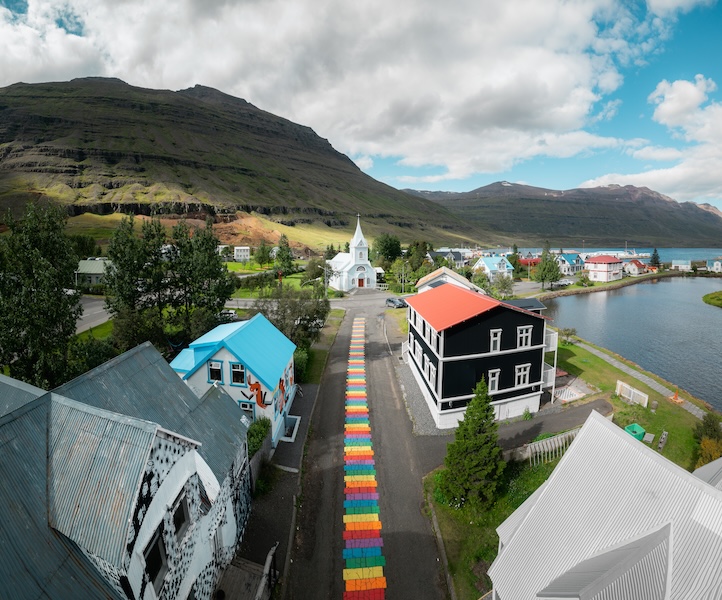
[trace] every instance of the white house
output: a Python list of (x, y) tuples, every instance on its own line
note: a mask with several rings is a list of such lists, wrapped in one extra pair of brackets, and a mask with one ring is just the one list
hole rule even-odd
[(0, 471), (3, 477), (0, 500), (7, 509), (0, 530), (10, 543), (0, 544), (0, 578), (3, 598), (100, 598), (153, 600), (195, 598), (211, 600), (222, 571), (231, 561), (250, 513), (250, 477), (246, 443), (247, 423), (231, 418), (237, 410), (226, 396), (225, 402), (217, 390), (200, 400), (181, 383), (160, 354), (147, 343), (93, 370), (50, 393), (28, 390), (0, 381), (0, 395), (23, 393), (22, 401), (7, 404), (15, 408), (0, 417), (0, 439), (7, 440), (0, 454)]
[(349, 245), (349, 253), (338, 253), (334, 258), (326, 261), (332, 271), (329, 281), (329, 287), (344, 292), (359, 288), (376, 288), (376, 273), (369, 260), (369, 246), (362, 233), (359, 215), (355, 233)]
[(718, 599), (722, 587), (722, 491), (714, 487), (714, 465), (709, 472), (691, 474), (597, 413), (593, 411), (552, 474), (497, 530), (499, 537), (499, 552), (488, 572), (493, 585), (492, 599), (661, 600)]
[(711, 272), (722, 273), (722, 257), (717, 257), (719, 258), (711, 259), (707, 260), (707, 270)]
[(584, 267), (584, 262), (578, 253), (559, 253), (554, 255), (557, 261), (561, 273), (568, 276), (578, 274)]
[(472, 267), (474, 271), (481, 271), (486, 274), (490, 281), (493, 282), (498, 276), (505, 276), (512, 277), (513, 275), (514, 268), (506, 257), (502, 256), (494, 256), (490, 257), (482, 255)]
[(633, 259), (628, 262), (624, 263), (623, 268), (625, 273), (631, 276), (638, 276), (647, 273), (648, 269), (646, 265), (637, 259)]
[(446, 283), (449, 283), (475, 292), (484, 293), (484, 291), (460, 274), (446, 267), (441, 267), (418, 280), (416, 284), (417, 292), (420, 293), (428, 291)]
[(619, 258), (609, 255), (599, 255), (597, 256), (591, 256), (586, 259), (584, 266), (588, 271), (590, 281), (601, 282), (609, 282), (622, 279), (623, 273), (623, 261)]
[(249, 320), (219, 325), (211, 331), (194, 341), (171, 362), (170, 366), (199, 397), (215, 386), (222, 388), (252, 421), (266, 416), (272, 423), (272, 441), (275, 448), (278, 441), (285, 438), (288, 430), (293, 437), (300, 419), (289, 414), (297, 389), (294, 377), (294, 352), (297, 347), (262, 314), (258, 313)]
[(251, 254), (250, 253), (250, 246), (234, 246), (234, 261), (239, 262), (246, 262), (250, 261)]
[(680, 260), (673, 260), (671, 264), (671, 270), (675, 270), (683, 272), (692, 272), (691, 260), (682, 259)]

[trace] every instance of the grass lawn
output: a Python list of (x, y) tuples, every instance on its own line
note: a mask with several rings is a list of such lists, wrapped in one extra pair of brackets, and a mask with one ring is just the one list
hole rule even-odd
[[(302, 286), (303, 277), (305, 273), (303, 271), (283, 278), (282, 281), (283, 285), (296, 289), (312, 289), (311, 286)], [(231, 297), (233, 298), (248, 299), (253, 299), (258, 298), (260, 290), (257, 288), (253, 290), (246, 288), (239, 288), (234, 291)]]
[(408, 330), (407, 311), (400, 309), (390, 308), (386, 310), (387, 316), (397, 325), (399, 330), (405, 338), (408, 336)]
[(722, 290), (717, 292), (713, 292), (704, 296), (703, 297), (703, 301), (708, 304), (718, 307), (722, 308)]
[[(588, 352), (577, 345), (559, 346), (558, 355), (558, 366), (570, 373), (577, 376), (598, 389), (614, 406), (614, 423), (623, 427), (635, 422), (654, 435), (656, 441), (664, 430), (668, 432), (668, 440), (662, 453), (667, 458), (682, 467), (689, 470), (693, 467), (696, 457), (698, 445), (693, 435), (693, 430), (699, 420), (681, 407), (639, 381), (620, 371), (600, 358)], [(655, 400), (658, 404), (656, 413), (637, 405), (630, 405), (614, 396), (617, 379), (625, 382), (649, 396), (649, 407)], [(703, 405), (705, 404), (681, 391), (680, 397)], [(635, 366), (616, 355), (611, 356)], [(659, 380), (663, 384), (672, 387), (669, 383)], [(656, 379), (653, 375), (645, 373)]]
[(104, 323), (95, 327), (93, 327), (78, 334), (77, 339), (84, 340), (93, 337), (99, 340), (104, 340), (110, 337), (113, 331), (113, 320), (111, 319)]
[(345, 311), (341, 309), (332, 309), (321, 332), (320, 338), (311, 348), (309, 355), (309, 361), (306, 379), (308, 383), (320, 384), (322, 375), (325, 368), (330, 348), (334, 341), (345, 315)]
[[(498, 537), (495, 529), (525, 501), (549, 476), (558, 462), (558, 458), (555, 462), (530, 467), (527, 463), (509, 463), (506, 468), (502, 487), (497, 500), (490, 509), (477, 512), (467, 507), (456, 510), (432, 500), (435, 511), (443, 538), (451, 575), (453, 579), (457, 598), (461, 600), (475, 600), (491, 589), (490, 581), (485, 574), (498, 553)], [(433, 498), (434, 473), (425, 478), (424, 483), (427, 498)]]

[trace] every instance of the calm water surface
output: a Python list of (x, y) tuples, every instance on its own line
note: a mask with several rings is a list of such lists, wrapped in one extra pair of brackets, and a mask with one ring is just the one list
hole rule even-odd
[(667, 278), (641, 283), (616, 290), (556, 298), (543, 301), (548, 308), (544, 315), (552, 318), (554, 327), (574, 327), (580, 337), (615, 352), (709, 403), (722, 412), (722, 309), (705, 304), (701, 297), (710, 292), (722, 290), (722, 279), (718, 278)]

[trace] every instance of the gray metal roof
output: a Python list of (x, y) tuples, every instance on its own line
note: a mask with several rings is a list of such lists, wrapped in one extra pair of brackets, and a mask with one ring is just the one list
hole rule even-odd
[(85, 259), (79, 261), (77, 270), (76, 271), (77, 274), (97, 275), (104, 275), (106, 270), (113, 263), (106, 259)]
[(158, 428), (156, 424), (102, 410), (52, 394), (52, 399), (49, 423), (50, 447), (48, 471), (49, 511), (49, 524), (92, 553), (121, 569), (128, 530), (140, 483)]
[(504, 300), (504, 303), (510, 305), (527, 310), (546, 310), (547, 308), (541, 301), (536, 298), (523, 298), (521, 299)]
[(46, 393), (46, 391), (31, 385), (0, 374), (0, 417), (22, 406), (28, 402)]
[(120, 598), (116, 591), (110, 587), (76, 544), (48, 526), (48, 436), (52, 398), (49, 393), (25, 404), (15, 411), (0, 418), (0, 504), (3, 508), (3, 516), (0, 522), (0, 594), (3, 598), (30, 599)]
[[(588, 560), (652, 534), (669, 522), (670, 573), (664, 580), (664, 598), (671, 600), (719, 600), (722, 594), (722, 492), (669, 461), (593, 411), (589, 418), (531, 506), (523, 505), (525, 513), (488, 572), (501, 599), (532, 600), (555, 581), (571, 583), (583, 567), (601, 568), (601, 562), (583, 564)], [(644, 565), (629, 576), (609, 568), (602, 582), (608, 587), (593, 598), (637, 599), (650, 597), (638, 591), (656, 589), (665, 566), (663, 543), (643, 561)]]
[(719, 489), (722, 489), (722, 458), (719, 458), (695, 470), (693, 474), (702, 480)]
[(245, 440), (247, 429), (240, 420), (243, 415), (234, 401), (222, 390), (211, 391), (200, 398), (182, 381), (156, 349), (147, 342), (55, 389), (59, 394), (87, 404), (156, 423), (164, 428), (200, 442), (201, 446), (198, 451), (221, 483), (229, 471), (238, 448)]

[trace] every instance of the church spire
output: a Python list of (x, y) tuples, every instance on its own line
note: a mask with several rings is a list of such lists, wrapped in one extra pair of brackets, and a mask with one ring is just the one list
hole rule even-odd
[(361, 229), (360, 220), (360, 214), (357, 214), (357, 226), (353, 237), (350, 244), (350, 248), (354, 248), (363, 247), (367, 249), (368, 245), (364, 237)]

